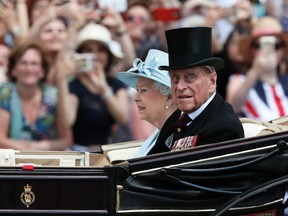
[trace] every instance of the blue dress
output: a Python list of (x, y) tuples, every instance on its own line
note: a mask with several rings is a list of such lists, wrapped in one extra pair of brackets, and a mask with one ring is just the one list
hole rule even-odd
[[(76, 120), (73, 126), (73, 133), (74, 143), (80, 145), (84, 146), (95, 145), (99, 145), (108, 144), (111, 133), (112, 126), (115, 124), (115, 120), (107, 108), (104, 101), (99, 95), (91, 93), (80, 81), (77, 77), (69, 83), (70, 92), (76, 95), (79, 101), (79, 103)], [(114, 93), (123, 88), (127, 88), (126, 85), (119, 80), (111, 77), (107, 77), (107, 82), (112, 89)]]

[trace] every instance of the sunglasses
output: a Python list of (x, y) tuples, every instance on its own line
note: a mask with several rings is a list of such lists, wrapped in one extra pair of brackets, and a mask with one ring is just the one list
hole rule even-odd
[(135, 22), (145, 22), (149, 19), (145, 18), (147, 17), (141, 16), (127, 15), (126, 17), (126, 21)]
[[(275, 45), (275, 50), (278, 50), (285, 47), (285, 43), (283, 42), (277, 42)], [(258, 49), (256, 50), (260, 49), (260, 44), (257, 42), (253, 42), (251, 46), (253, 49)]]

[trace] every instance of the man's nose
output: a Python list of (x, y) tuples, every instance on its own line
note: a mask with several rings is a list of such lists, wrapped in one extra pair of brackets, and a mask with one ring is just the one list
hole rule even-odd
[(183, 89), (187, 87), (187, 84), (184, 78), (185, 77), (180, 77), (177, 83), (178, 84), (176, 84), (178, 89)]

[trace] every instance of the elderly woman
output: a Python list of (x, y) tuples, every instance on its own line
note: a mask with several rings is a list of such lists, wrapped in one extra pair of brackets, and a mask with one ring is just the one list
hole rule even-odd
[(120, 72), (116, 74), (117, 78), (129, 86), (136, 89), (135, 102), (138, 108), (138, 112), (141, 119), (147, 121), (152, 124), (157, 128), (151, 135), (142, 145), (136, 153), (134, 157), (145, 156), (153, 146), (159, 134), (159, 132), (169, 116), (176, 110), (176, 106), (173, 101), (171, 93), (171, 85), (169, 75), (167, 71), (162, 71), (158, 70), (158, 66), (164, 64), (168, 64), (168, 54), (164, 52), (153, 49), (150, 49), (144, 62), (143, 62), (138, 58), (134, 60), (133, 65), (134, 67), (130, 69), (126, 72)]
[(14, 49), (9, 59), (9, 63), (7, 75), (9, 82), (3, 83), (0, 87), (0, 117), (1, 121), (0, 128), (0, 147), (23, 150), (64, 150), (70, 147), (71, 141), (68, 131), (60, 123), (61, 119), (56, 118), (64, 114), (58, 112), (58, 107), (57, 98), (58, 96), (56, 88), (45, 84), (45, 82), (49, 68), (47, 59), (42, 48), (38, 45), (33, 43), (31, 44), (24, 44)]

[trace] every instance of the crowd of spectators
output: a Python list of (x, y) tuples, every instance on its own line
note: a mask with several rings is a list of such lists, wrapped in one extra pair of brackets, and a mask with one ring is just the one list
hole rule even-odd
[[(57, 150), (78, 149), (91, 151), (101, 144), (146, 139), (152, 134), (156, 128), (139, 118), (136, 105), (133, 100), (136, 90), (122, 83), (114, 76), (117, 72), (126, 71), (133, 66), (133, 59), (138, 58), (144, 60), (150, 48), (167, 52), (165, 30), (182, 27), (211, 26), (213, 30), (212, 38), (214, 55), (225, 59), (225, 68), (218, 72), (217, 88), (222, 97), (229, 102), (240, 117), (246, 117), (267, 121), (288, 114), (287, 64), (288, 28), (288, 0), (282, 0), (113, 0), (1, 0), (0, 8), (0, 122), (6, 121), (0, 124), (0, 148)], [(260, 37), (269, 35), (275, 38), (274, 51), (266, 54), (260, 52)], [(15, 91), (18, 95), (17, 111), (21, 127), (18, 135), (13, 137), (12, 125), (15, 100)], [(83, 69), (83, 64), (88, 68), (89, 59), (83, 63), (76, 61), (76, 54), (92, 54), (93, 69)], [(43, 128), (51, 132), (51, 136), (42, 133), (41, 123), (49, 123), (49, 128)], [(56, 141), (62, 142), (63, 146), (55, 145)], [(243, 52), (243, 43), (246, 39), (246, 48)], [(44, 71), (43, 65), (45, 61), (48, 64)], [(261, 24), (261, 33), (256, 31)], [(262, 101), (255, 103), (251, 105), (251, 101)], [(253, 109), (258, 111), (253, 116)], [(45, 52), (45, 58), (40, 55)], [(50, 119), (47, 113), (52, 113)], [(264, 113), (274, 113), (268, 116)], [(264, 25), (260, 22), (269, 22)]]

